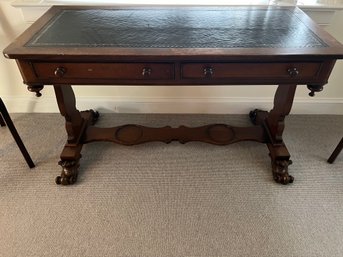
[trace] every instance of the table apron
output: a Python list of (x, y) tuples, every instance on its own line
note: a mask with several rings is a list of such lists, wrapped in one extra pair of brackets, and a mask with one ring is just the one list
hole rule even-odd
[(76, 85), (259, 85), (298, 84), (316, 84), (325, 85), (327, 81), (335, 62), (328, 60), (323, 61), (273, 62), (262, 63), (256, 62), (194, 62), (190, 61), (176, 62), (109, 62), (51, 62), (21, 60), (17, 62), (25, 82), (28, 85), (61, 85), (65, 84)]

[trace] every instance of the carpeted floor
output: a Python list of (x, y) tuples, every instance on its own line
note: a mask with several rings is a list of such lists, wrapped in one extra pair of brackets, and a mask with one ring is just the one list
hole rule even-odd
[[(343, 257), (343, 152), (331, 166), (326, 160), (343, 135), (343, 116), (292, 115), (287, 117), (284, 138), (293, 160), (289, 172), (296, 178), (293, 184), (285, 186), (273, 183), (267, 146), (252, 142), (242, 142), (227, 146), (217, 146), (201, 143), (189, 143), (182, 145), (176, 142), (167, 145), (159, 142), (129, 147), (105, 143), (93, 143), (83, 147), (79, 176), (77, 184), (65, 187), (54, 184), (54, 178), (62, 172), (57, 163), (66, 138), (60, 114), (12, 114), (12, 118), (36, 165), (35, 169), (29, 170), (7, 128), (0, 128), (0, 160), (1, 164), (0, 209), (0, 257), (74, 256), (163, 257), (234, 257), (238, 256), (303, 257)], [(250, 124), (246, 116), (238, 115), (162, 115), (104, 114), (99, 121), (98, 126), (110, 126), (131, 123), (151, 126), (178, 125), (197, 126), (215, 122), (239, 126)]]

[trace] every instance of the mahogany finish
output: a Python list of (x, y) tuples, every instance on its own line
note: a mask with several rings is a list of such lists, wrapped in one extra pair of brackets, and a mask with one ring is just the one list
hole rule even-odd
[[(288, 167), (291, 163), (290, 156), (282, 137), (285, 126), (285, 117), (290, 113), (297, 85), (307, 85), (311, 96), (322, 90), (328, 79), (337, 59), (343, 58), (343, 46), (320, 28), (298, 8), (288, 7), (184, 7), (175, 8), (157, 7), (141, 8), (125, 7), (58, 6), (53, 7), (7, 48), (4, 51), (5, 56), (16, 60), (24, 80), (30, 90), (39, 95), (44, 85), (53, 85), (61, 114), (65, 117), (68, 140), (61, 154), (62, 175), (56, 178), (56, 183), (66, 185), (76, 183), (82, 146), (93, 141), (108, 141), (125, 145), (134, 145), (154, 141), (168, 142), (177, 141), (184, 143), (191, 141), (199, 141), (219, 145), (226, 145), (245, 140), (250, 140), (266, 144), (269, 150), (274, 181), (284, 184), (292, 183), (294, 179), (288, 172)], [(275, 95), (273, 108), (270, 112), (258, 110), (250, 111), (250, 118), (254, 125), (250, 127), (234, 127), (224, 124), (213, 124), (192, 128), (181, 126), (177, 128), (166, 127), (152, 128), (131, 124), (110, 128), (99, 128), (94, 126), (100, 114), (92, 110), (81, 112), (75, 108), (76, 101), (72, 85), (246, 85), (278, 85)]]

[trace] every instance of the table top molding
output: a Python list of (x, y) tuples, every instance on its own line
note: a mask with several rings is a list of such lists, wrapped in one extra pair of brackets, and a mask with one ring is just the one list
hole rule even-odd
[[(217, 58), (220, 60), (235, 61), (236, 57), (244, 59), (264, 58), (278, 60), (282, 61), (285, 57), (301, 60), (300, 56), (306, 56), (310, 58), (329, 56), (339, 58), (343, 58), (342, 46), (328, 33), (318, 27), (318, 25), (305, 15), (299, 8), (293, 7), (245, 7), (249, 11), (262, 10), (281, 10), (291, 13), (295, 19), (304, 25), (303, 27), (320, 39), (320, 40), (329, 47), (276, 47), (272, 48), (268, 47), (229, 47), (225, 48), (217, 47), (202, 47), (170, 48), (166, 47), (162, 48), (144, 48), (144, 51), (138, 47), (121, 48), (111, 47), (48, 47), (44, 46), (28, 47), (24, 46), (32, 39), (32, 35), (36, 35), (41, 32), (42, 26), (48, 23), (58, 14), (65, 10), (86, 10), (94, 8), (101, 10), (132, 10), (141, 11), (143, 7), (122, 7), (98, 6), (94, 7), (90, 6), (54, 6), (38, 20), (4, 51), (5, 56), (13, 58), (20, 56), (29, 59), (32, 54), (36, 58), (39, 56), (45, 56), (57, 60), (68, 55), (71, 59), (81, 57), (87, 50), (89, 59), (101, 57), (105, 61), (111, 61), (113, 56), (119, 60), (129, 60), (132, 54), (136, 60), (144, 59), (152, 55), (158, 59), (162, 56), (170, 59), (188, 56), (196, 60), (200, 54), (203, 58)], [(202, 10), (202, 7), (190, 7), (182, 9), (187, 11)], [(174, 7), (163, 7), (163, 10), (174, 10)], [(161, 10), (161, 7), (153, 7), (157, 10)], [(230, 6), (225, 9), (230, 11)], [(275, 24), (271, 24), (276, 27)]]

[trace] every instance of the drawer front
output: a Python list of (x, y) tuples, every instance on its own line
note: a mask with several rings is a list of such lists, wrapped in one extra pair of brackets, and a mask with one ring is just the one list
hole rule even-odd
[(33, 63), (33, 67), (37, 77), (43, 79), (53, 79), (51, 78), (59, 79), (90, 79), (135, 80), (147, 80), (170, 79), (174, 79), (174, 65), (171, 63)]
[(243, 79), (252, 78), (292, 78), (299, 79), (310, 78), (316, 76), (320, 70), (321, 63), (312, 63), (297, 62), (293, 63), (183, 63), (181, 70), (183, 79), (216, 79), (239, 78), (245, 78)]

